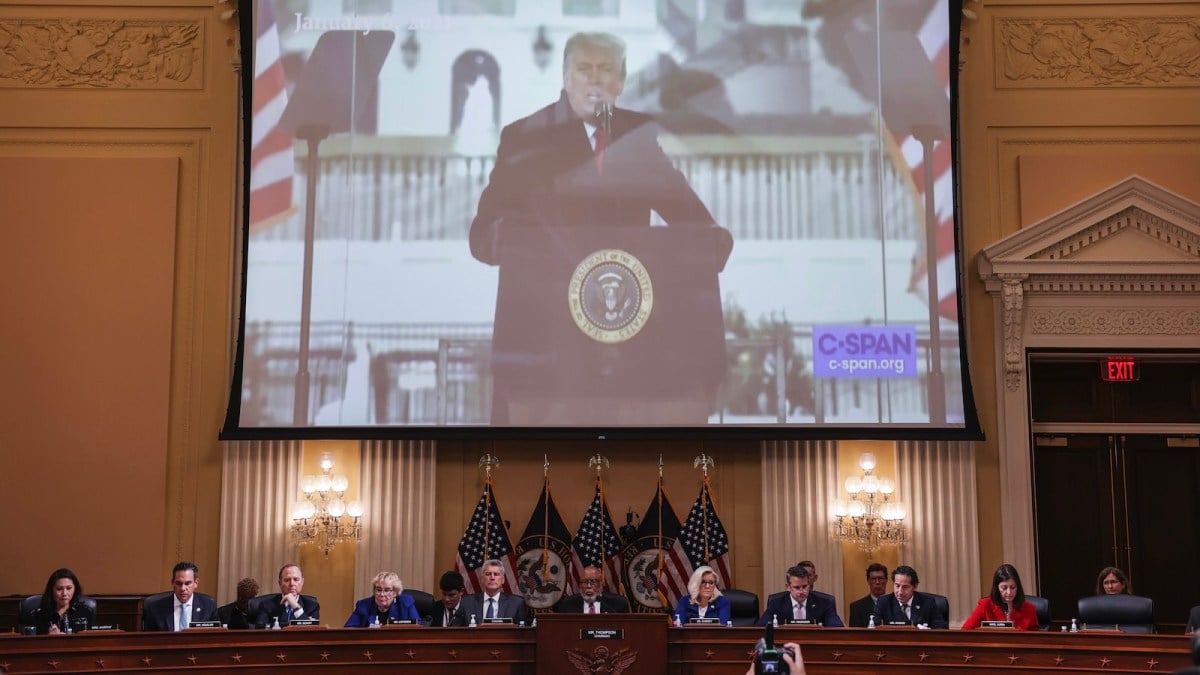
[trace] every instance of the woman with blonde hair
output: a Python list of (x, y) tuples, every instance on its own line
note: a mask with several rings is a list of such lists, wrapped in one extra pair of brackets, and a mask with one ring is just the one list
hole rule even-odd
[(731, 619), (731, 607), (729, 601), (717, 587), (716, 572), (710, 566), (701, 566), (694, 571), (688, 582), (688, 595), (679, 599), (675, 612), (676, 616), (684, 624), (699, 618), (718, 618), (721, 625), (727, 625)]
[(407, 622), (419, 624), (420, 620), (412, 598), (402, 594), (403, 585), (397, 573), (385, 570), (376, 575), (372, 582), (372, 596), (357, 601), (353, 612), (346, 622), (344, 627), (366, 627), (372, 625), (382, 625), (390, 623)]

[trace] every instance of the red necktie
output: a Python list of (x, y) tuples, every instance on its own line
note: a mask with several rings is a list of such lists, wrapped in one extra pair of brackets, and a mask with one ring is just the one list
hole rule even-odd
[(604, 153), (606, 145), (606, 135), (603, 127), (597, 127), (593, 135), (595, 143), (594, 148), (594, 155), (598, 173), (603, 174), (604, 168)]
[(588, 613), (592, 614), (596, 614), (597, 612), (595, 603), (589, 602), (588, 605)]

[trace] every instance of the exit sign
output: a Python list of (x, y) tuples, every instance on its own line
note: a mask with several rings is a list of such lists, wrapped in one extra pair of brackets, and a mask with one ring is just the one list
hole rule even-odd
[(1137, 363), (1133, 357), (1121, 356), (1111, 356), (1106, 358), (1101, 362), (1102, 380), (1112, 382), (1131, 382), (1139, 379), (1139, 374)]

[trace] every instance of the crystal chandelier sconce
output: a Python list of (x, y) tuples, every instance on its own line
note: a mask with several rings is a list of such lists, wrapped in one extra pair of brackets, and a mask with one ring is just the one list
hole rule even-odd
[(895, 484), (890, 478), (881, 478), (872, 473), (876, 467), (876, 457), (871, 453), (863, 453), (858, 460), (862, 475), (848, 478), (844, 484), (848, 499), (839, 499), (832, 506), (833, 517), (832, 536), (833, 540), (855, 543), (862, 552), (871, 554), (882, 546), (897, 546), (907, 541), (903, 523), (906, 516), (906, 506), (894, 498)]
[(303, 499), (297, 502), (293, 508), (291, 532), (293, 541), (298, 544), (313, 544), (322, 550), (327, 558), (334, 545), (345, 542), (358, 543), (362, 538), (361, 518), (364, 512), (362, 504), (355, 499), (347, 503), (343, 499), (349, 484), (348, 478), (341, 474), (333, 474), (334, 459), (332, 453), (324, 452), (318, 456), (318, 463), (322, 473), (318, 475), (304, 475), (301, 484)]

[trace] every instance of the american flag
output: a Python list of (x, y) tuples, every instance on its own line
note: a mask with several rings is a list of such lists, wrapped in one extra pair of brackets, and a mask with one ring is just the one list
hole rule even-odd
[(718, 588), (728, 588), (732, 582), (728, 537), (715, 509), (710, 493), (708, 480), (705, 478), (698, 496), (664, 562), (664, 569), (661, 578), (662, 590), (668, 601), (668, 607), (674, 608), (680, 599), (688, 594), (687, 586), (689, 578), (696, 568), (705, 565), (711, 566), (716, 571)]
[(580, 588), (579, 582), (583, 568), (589, 566), (600, 567), (603, 575), (603, 591), (624, 595), (621, 572), (622, 566), (621, 545), (603, 494), (601, 481), (597, 480), (594, 498), (583, 518), (572, 544), (571, 567), (568, 584), (568, 593), (578, 593)]
[[(933, 174), (933, 189), (936, 223), (935, 265), (938, 296), (938, 313), (942, 316), (957, 321), (957, 269), (955, 253), (954, 206), (954, 186), (950, 138), (944, 138), (935, 143), (932, 150)], [(949, 14), (946, 0), (935, 2), (916, 35), (947, 95), (946, 105), (949, 105), (950, 64)], [(923, 204), (926, 187), (924, 160), (921, 142), (909, 135), (897, 138), (904, 159)], [(920, 249), (913, 262), (909, 290), (923, 298), (928, 299), (927, 258), (922, 236)]]
[(475, 593), (483, 591), (481, 568), (487, 559), (498, 559), (504, 564), (505, 578), (503, 592), (512, 593), (518, 588), (514, 571), (517, 559), (506, 527), (496, 504), (493, 483), (489, 478), (485, 483), (483, 492), (459, 544), (455, 569), (463, 576), (467, 593)]
[(276, 128), (288, 102), (287, 85), (282, 65), (279, 34), (272, 10), (270, 0), (258, 0), (256, 18), (257, 29), (254, 59), (255, 75), (253, 86), (253, 117), (251, 125), (251, 165), (249, 206), (250, 210), (249, 221), (251, 232), (267, 229), (291, 216), (296, 210), (293, 205), (293, 179), (295, 170), (294, 138)]

